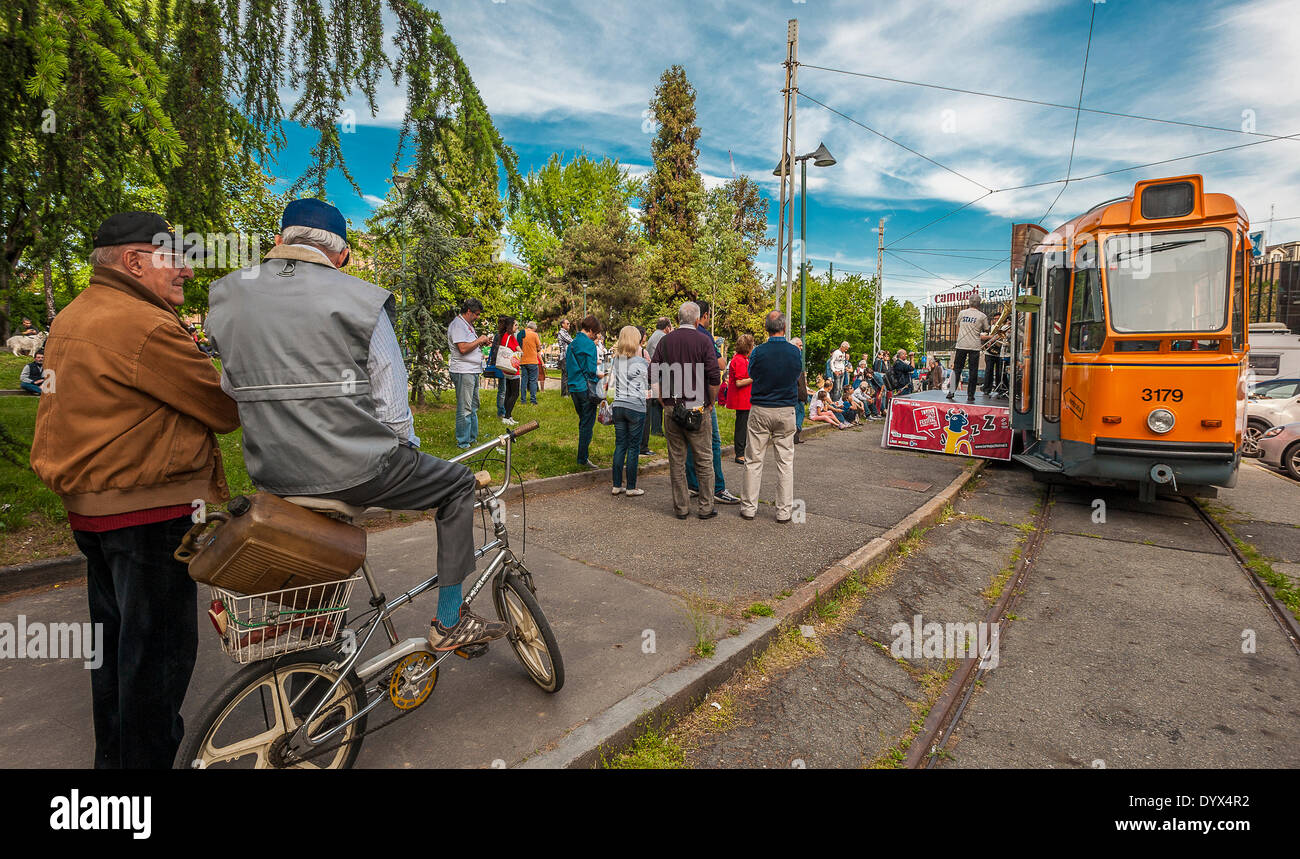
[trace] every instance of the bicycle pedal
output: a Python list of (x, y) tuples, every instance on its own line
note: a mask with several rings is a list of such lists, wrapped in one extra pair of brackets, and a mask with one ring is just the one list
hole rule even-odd
[(468, 645), (453, 651), (456, 655), (468, 660), (479, 657), (487, 653), (490, 643), (484, 642), (478, 644)]

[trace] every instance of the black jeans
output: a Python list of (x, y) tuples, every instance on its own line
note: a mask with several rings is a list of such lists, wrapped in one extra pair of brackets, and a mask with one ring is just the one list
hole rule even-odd
[(664, 420), (664, 409), (655, 398), (648, 402), (648, 423), (649, 433), (663, 438), (664, 434), (663, 424)]
[(987, 360), (987, 366), (985, 374), (985, 380), (982, 388), (985, 395), (990, 395), (993, 389), (1001, 384), (1003, 365), (1001, 359), (997, 356), (989, 356)]
[(571, 394), (578, 416), (578, 434), (577, 463), (586, 464), (589, 460), (589, 449), (597, 412), (597, 404), (591, 400), (586, 392)]
[(646, 413), (619, 406), (613, 408), (615, 439), (612, 469), (613, 487), (623, 486), (626, 477), (625, 489), (631, 490), (636, 488), (639, 463), (639, 452)]
[(197, 652), (197, 589), (184, 564), (171, 557), (192, 522), (187, 516), (163, 522), (99, 532), (73, 531), (74, 540), (87, 559), (87, 589), (91, 623), (102, 624), (102, 664), (91, 673), (93, 718), (96, 747), (94, 765), (97, 769), (136, 768), (171, 768), (185, 731), (180, 711), (195, 663)]
[(973, 402), (978, 381), (979, 351), (958, 349), (955, 354), (953, 365), (953, 371), (955, 375), (954, 392), (960, 383), (963, 366), (969, 363), (969, 377), (966, 389), (968, 401)]
[(505, 388), (504, 401), (504, 417), (508, 418), (512, 418), (513, 409), (520, 396), (521, 380), (519, 376), (511, 378), (507, 378), (503, 380)]
[(735, 421), (733, 438), (734, 452), (734, 458), (741, 458), (746, 456), (747, 423), (750, 412), (747, 408), (743, 410), (736, 410), (735, 415)]

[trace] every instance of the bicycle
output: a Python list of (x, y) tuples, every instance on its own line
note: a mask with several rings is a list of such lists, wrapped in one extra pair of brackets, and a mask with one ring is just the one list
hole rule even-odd
[[(406, 715), (427, 701), (437, 682), (439, 665), (453, 653), (469, 660), (486, 652), (488, 644), (437, 653), (422, 637), (399, 641), (392, 619), (395, 611), (437, 585), (437, 574), (390, 601), (378, 587), (367, 560), (362, 562), (359, 578), (295, 589), (307, 594), (276, 593), (242, 598), (273, 602), (307, 648), (254, 661), (238, 672), (208, 700), (179, 756), (182, 766), (205, 769), (216, 765), (250, 761), (256, 768), (311, 767), (348, 769), (357, 759), (370, 712), (388, 700), (400, 713), (389, 722)], [(509, 546), (502, 496), (510, 484), (513, 441), (538, 427), (535, 420), (450, 459), (458, 463), (500, 449), (504, 450), (504, 482), (493, 492), (487, 471), (478, 472), (475, 509), (492, 511), (493, 533), (475, 552), (475, 560), (496, 553), (465, 596), (468, 605), (491, 579), (496, 614), (511, 627), (506, 639), (532, 680), (547, 693), (557, 693), (564, 685), (564, 667), (556, 639), (535, 596), (531, 574)], [(284, 499), (351, 523), (365, 510), (330, 499), (293, 497)], [(345, 614), (351, 587), (360, 577), (371, 590), (370, 611), (349, 626)], [(361, 656), (378, 629), (383, 628), (390, 646), (363, 662)], [(260, 637), (243, 647), (262, 645)], [(281, 633), (262, 633), (266, 641)], [(240, 641), (252, 641), (246, 632)]]

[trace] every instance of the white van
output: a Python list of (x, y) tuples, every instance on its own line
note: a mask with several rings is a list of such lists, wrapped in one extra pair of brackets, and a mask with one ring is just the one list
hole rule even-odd
[(1249, 324), (1249, 367), (1257, 382), (1277, 377), (1282, 378), (1300, 377), (1300, 334), (1292, 334), (1283, 323), (1266, 322)]

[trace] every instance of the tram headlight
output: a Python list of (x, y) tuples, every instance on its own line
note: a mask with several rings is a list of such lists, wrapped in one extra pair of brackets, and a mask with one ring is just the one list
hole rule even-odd
[(1148, 414), (1147, 421), (1148, 426), (1154, 433), (1163, 434), (1170, 432), (1173, 428), (1175, 424), (1175, 417), (1172, 412), (1166, 409), (1155, 409)]

